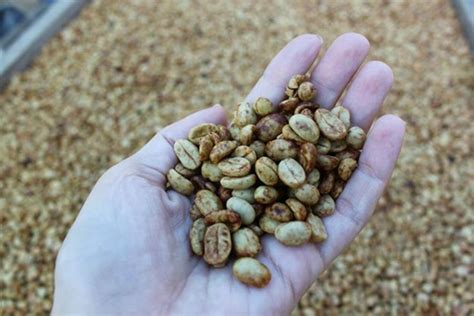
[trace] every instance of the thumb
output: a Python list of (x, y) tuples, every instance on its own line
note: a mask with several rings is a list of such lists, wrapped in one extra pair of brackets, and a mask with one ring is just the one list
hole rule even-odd
[(129, 158), (144, 169), (144, 173), (164, 186), (167, 171), (174, 167), (177, 161), (173, 148), (175, 142), (179, 139), (187, 138), (188, 132), (192, 127), (202, 123), (210, 123), (226, 125), (226, 113), (222, 106), (217, 105), (194, 113), (166, 127), (159, 132), (146, 144), (136, 153)]

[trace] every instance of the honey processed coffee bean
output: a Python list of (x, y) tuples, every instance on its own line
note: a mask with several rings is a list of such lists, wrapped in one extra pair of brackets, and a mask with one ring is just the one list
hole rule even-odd
[(317, 188), (313, 185), (306, 183), (301, 186), (301, 187), (294, 189), (294, 193), (296, 198), (303, 203), (310, 206), (314, 205), (318, 202), (320, 195), (320, 194)]
[(217, 182), (221, 180), (223, 176), (223, 174), (221, 170), (218, 166), (218, 164), (214, 164), (209, 161), (205, 161), (202, 165), (201, 170), (201, 174), (206, 178), (210, 180), (210, 181)]
[(231, 210), (221, 210), (213, 212), (212, 212), (208, 214), (204, 217), (204, 221), (205, 225), (211, 225), (217, 223), (223, 223), (229, 225), (238, 224), (239, 227), (240, 225), (241, 219), (239, 214)]
[(277, 202), (265, 208), (265, 215), (277, 221), (282, 222), (287, 222), (293, 219), (293, 215), (290, 209), (287, 205), (283, 203)]
[(251, 174), (246, 176), (240, 177), (224, 177), (220, 180), (220, 184), (224, 187), (226, 188), (240, 190), (247, 189), (251, 187), (255, 184), (256, 180), (256, 176), (253, 174)]
[(183, 166), (191, 170), (197, 169), (201, 164), (200, 156), (198, 148), (193, 143), (189, 141), (184, 139), (180, 139), (175, 142), (174, 146), (174, 150), (177, 157)]
[(262, 97), (258, 97), (253, 106), (255, 113), (261, 116), (265, 116), (273, 112), (273, 107), (272, 103), (269, 99)]
[(247, 159), (250, 163), (251, 165), (255, 164), (255, 163), (257, 159), (257, 155), (255, 151), (250, 147), (249, 146), (241, 145), (242, 146), (238, 146), (231, 155), (231, 157), (239, 157)]
[(189, 178), (195, 175), (196, 174), (195, 170), (191, 170), (186, 168), (180, 163), (179, 163), (177, 164), (176, 164), (175, 168), (174, 168), (176, 172), (177, 172), (181, 175), (187, 178)]
[(325, 109), (318, 109), (315, 113), (315, 119), (318, 125), (321, 132), (325, 136), (330, 140), (337, 140), (344, 139), (347, 134), (347, 129), (343, 122), (333, 113)]
[(255, 189), (253, 188), (249, 188), (251, 189), (237, 190), (232, 190), (232, 196), (235, 197), (243, 199), (252, 204), (253, 203), (255, 203), (255, 199), (254, 197)]
[(296, 114), (291, 117), (289, 121), (289, 125), (296, 134), (306, 141), (312, 143), (316, 143), (319, 138), (320, 132), (318, 127), (315, 121), (305, 115), (301, 114)]
[(231, 234), (229, 228), (225, 224), (221, 223), (217, 223), (213, 225), (208, 227), (205, 233), (204, 240), (204, 255), (203, 257), (206, 262), (211, 265), (218, 266), (226, 262), (232, 249), (232, 245)]
[(290, 159), (285, 159), (280, 162), (278, 166), (278, 174), (281, 181), (291, 188), (295, 188), (299, 187), (304, 184), (306, 177), (305, 172), (303, 168), (296, 160), (289, 158)]
[(275, 161), (279, 161), (288, 158), (295, 158), (298, 153), (298, 148), (295, 143), (284, 139), (276, 139), (271, 141), (266, 144), (265, 151), (268, 157)]
[(311, 241), (317, 243), (321, 242), (327, 239), (327, 233), (324, 225), (322, 221), (318, 216), (314, 215), (311, 213), (309, 213), (306, 221), (309, 225), (311, 229)]
[(306, 219), (308, 211), (304, 204), (302, 203), (298, 200), (293, 198), (290, 198), (285, 201), (285, 204), (289, 207), (292, 212), (295, 219), (300, 221), (304, 221)]
[(239, 104), (236, 114), (235, 119), (236, 124), (240, 127), (243, 127), (250, 124), (256, 124), (257, 120), (257, 116), (253, 109), (252, 105), (247, 102), (243, 102)]
[(301, 165), (305, 171), (306, 173), (310, 173), (314, 168), (316, 164), (317, 160), (317, 150), (316, 146), (310, 143), (305, 143), (300, 146), (298, 157), (298, 160)]
[(366, 139), (366, 135), (363, 129), (359, 128), (361, 127), (354, 126), (349, 129), (348, 134), (346, 140), (347, 144), (351, 146), (352, 148), (357, 149), (361, 149)]
[(357, 166), (357, 161), (351, 158), (346, 158), (340, 161), (338, 168), (338, 174), (339, 176), (342, 180), (347, 181)]
[(204, 253), (204, 239), (206, 228), (206, 226), (203, 219), (199, 218), (193, 223), (189, 233), (189, 237), (191, 246), (193, 253), (201, 257)]
[(257, 202), (263, 204), (270, 204), (276, 201), (278, 197), (278, 191), (274, 188), (270, 186), (261, 186), (257, 187), (254, 194), (255, 200)]
[(285, 245), (290, 246), (298, 246), (308, 242), (312, 236), (312, 230), (310, 224), (303, 221), (291, 221), (293, 222), (284, 223), (280, 224), (275, 230), (274, 234), (277, 240), (278, 240)]
[(233, 247), (235, 255), (238, 257), (254, 257), (261, 251), (261, 246), (259, 238), (252, 229), (248, 228), (241, 228), (232, 234)]
[(218, 167), (225, 176), (227, 176), (238, 177), (247, 175), (250, 171), (251, 170), (251, 166), (250, 162), (246, 159), (244, 158), (235, 157), (231, 158), (227, 158), (218, 163)]
[(276, 138), (281, 132), (283, 127), (287, 123), (287, 119), (283, 114), (279, 113), (275, 113), (264, 117), (257, 123), (256, 128), (256, 135), (258, 139), (264, 142), (270, 141)]
[(225, 140), (218, 143), (214, 146), (210, 153), (209, 157), (211, 161), (211, 162), (216, 164), (229, 155), (234, 151), (237, 146), (238, 142), (234, 141)]
[(267, 157), (261, 157), (256, 161), (255, 168), (256, 173), (260, 181), (267, 185), (272, 186), (277, 184), (279, 180), (278, 171), (278, 166), (274, 161)]
[(243, 283), (254, 287), (261, 288), (265, 287), (269, 283), (271, 279), (271, 274), (268, 268), (260, 262), (253, 258), (245, 257), (237, 260), (234, 264), (232, 270), (234, 277)]
[(223, 209), (223, 205), (221, 201), (218, 196), (214, 193), (208, 190), (201, 190), (196, 193), (195, 199), (195, 203), (196, 207), (200, 210), (201, 214), (205, 216), (210, 213), (213, 212), (219, 211), (219, 210)]
[(277, 226), (281, 224), (282, 223), (278, 221), (265, 214), (261, 216), (259, 220), (259, 227), (265, 232), (269, 234), (273, 234)]
[(214, 124), (208, 123), (204, 123), (196, 126), (190, 129), (188, 133), (188, 139), (196, 145), (200, 144), (202, 138), (208, 135), (212, 132), (216, 132), (220, 129)]
[(176, 191), (185, 195), (190, 195), (192, 194), (194, 190), (194, 186), (191, 181), (190, 181), (186, 178), (173, 169), (170, 169), (167, 174), (167, 178), (168, 182), (172, 188)]
[(255, 216), (255, 211), (250, 203), (242, 199), (234, 197), (233, 197), (228, 200), (226, 204), (227, 208), (234, 211), (240, 215), (241, 220), (244, 225), (249, 225), (254, 222)]
[(317, 204), (312, 208), (313, 213), (318, 216), (321, 217), (328, 216), (333, 214), (335, 210), (335, 203), (332, 197), (328, 194), (323, 194)]

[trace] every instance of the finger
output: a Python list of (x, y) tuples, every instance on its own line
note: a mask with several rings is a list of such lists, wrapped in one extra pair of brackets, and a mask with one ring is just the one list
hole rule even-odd
[(305, 73), (316, 58), (323, 42), (320, 36), (312, 34), (305, 34), (299, 36), (288, 43), (272, 60), (246, 99), (247, 102), (253, 102), (259, 97), (265, 97), (271, 100), (273, 104), (277, 104), (283, 99), (286, 86), (289, 80), (294, 74)]
[(186, 138), (189, 130), (196, 125), (203, 123), (226, 124), (226, 114), (223, 108), (219, 104), (215, 106), (196, 112), (166, 127), (155, 135), (150, 141), (135, 154), (130, 158), (134, 161), (147, 168), (147, 173), (162, 183), (164, 183), (165, 176), (169, 169), (173, 168), (177, 161), (174, 151), (173, 146), (176, 140)]
[(367, 222), (374, 210), (375, 206), (392, 174), (402, 145), (405, 127), (405, 123), (395, 115), (385, 115), (376, 122), (370, 132), (359, 161), (359, 165), (347, 184), (344, 190), (337, 200), (335, 213), (323, 219), (328, 233), (328, 238), (319, 248), (325, 267), (351, 242)]
[(343, 100), (342, 105), (348, 109), (351, 113), (351, 120), (353, 124), (361, 127), (366, 130), (369, 128), (374, 118), (379, 111), (387, 94), (388, 94), (393, 82), (393, 74), (391, 68), (383, 62), (375, 61), (371, 61), (362, 67), (360, 71), (355, 77), (348, 90)]
[(347, 33), (338, 37), (329, 48), (319, 63), (314, 70), (311, 77), (317, 91), (316, 102), (323, 107), (328, 108), (332, 107), (337, 101), (346, 86), (358, 69), (367, 55), (369, 50), (370, 45), (367, 39), (362, 35), (355, 33)]

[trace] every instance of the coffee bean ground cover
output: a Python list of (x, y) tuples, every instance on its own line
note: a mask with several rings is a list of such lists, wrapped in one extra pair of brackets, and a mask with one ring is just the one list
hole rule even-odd
[(346, 1), (283, 1), (235, 2), (233, 7), (221, 0), (197, 5), (192, 2), (123, 0), (119, 1), (93, 1), (80, 16), (49, 43), (27, 71), (16, 76), (0, 96), (0, 314), (48, 314), (52, 304), (54, 260), (62, 240), (93, 185), (106, 169), (133, 152), (162, 127), (192, 112), (214, 103), (221, 103), (230, 111), (248, 92), (274, 54), (290, 39), (303, 32), (320, 33), (327, 45), (341, 33), (351, 31), (361, 32), (373, 43), (369, 58), (384, 61), (393, 67), (395, 83), (382, 111), (398, 114), (407, 122), (407, 136), (394, 177), (372, 220), (356, 240), (307, 293), (294, 311), (294, 315), (385, 315), (389, 314), (466, 315), (473, 309), (472, 256), (474, 245), (473, 156), (474, 122), (474, 66), (450, 1), (374, 1), (350, 3)]

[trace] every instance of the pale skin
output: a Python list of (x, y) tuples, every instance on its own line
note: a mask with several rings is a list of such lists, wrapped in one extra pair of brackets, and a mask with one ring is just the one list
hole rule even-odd
[[(102, 176), (90, 194), (69, 232), (59, 253), (56, 264), (53, 314), (82, 314), (87, 315), (110, 314), (198, 315), (227, 314), (288, 315), (312, 283), (353, 240), (369, 219), (390, 178), (402, 145), (405, 123), (395, 115), (384, 115), (373, 122), (392, 84), (393, 76), (390, 67), (378, 60), (363, 64), (369, 49), (369, 43), (361, 34), (349, 33), (340, 36), (332, 43), (311, 74), (311, 78), (318, 92), (316, 102), (326, 108), (332, 108), (343, 92), (348, 90), (341, 102), (352, 113), (352, 122), (369, 132), (358, 167), (337, 202), (337, 209), (334, 215), (323, 218), (329, 238), (323, 244), (308, 244), (298, 247), (286, 247), (270, 236), (263, 237), (263, 251), (258, 257), (272, 272), (271, 282), (263, 289), (250, 288), (232, 277), (231, 265), (218, 269), (210, 267), (200, 258), (191, 254), (187, 239), (191, 221), (188, 215), (191, 200), (175, 192), (165, 190), (166, 172), (177, 163), (172, 146), (177, 139), (186, 138), (188, 130), (195, 125), (206, 122), (226, 124), (226, 116), (222, 107), (216, 106), (195, 113), (163, 129), (136, 153), (113, 167)], [(261, 96), (267, 97), (275, 104), (282, 100), (286, 83), (293, 74), (306, 72), (320, 51), (322, 40), (319, 36), (306, 34), (294, 39), (283, 48), (272, 61), (247, 97), (250, 102)]]

